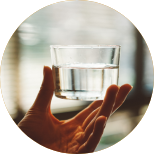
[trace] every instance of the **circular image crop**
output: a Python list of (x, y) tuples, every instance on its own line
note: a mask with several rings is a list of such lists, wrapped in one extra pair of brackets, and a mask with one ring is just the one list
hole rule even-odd
[[(149, 50), (144, 39), (138, 30), (130, 21), (117, 11), (107, 6), (98, 3), (85, 1), (66, 1), (53, 4), (45, 7), (39, 10), (23, 21), (15, 31), (8, 43), (4, 52), (1, 64), (1, 86), (3, 98), (8, 111), (14, 121), (27, 136), (39, 144), (49, 149), (64, 153), (88, 153), (102, 150), (115, 144), (127, 136), (138, 124), (144, 115), (148, 107), (151, 97), (153, 89), (153, 64)], [(50, 47), (55, 45), (60, 45), (64, 47), (62, 50), (60, 46), (50, 54)], [(86, 99), (91, 97), (95, 95), (96, 99)], [(103, 99), (98, 99), (97, 95), (101, 95)], [(59, 95), (67, 97), (55, 97)], [(79, 61), (74, 61), (75, 57)], [(53, 64), (59, 64), (54, 67)], [(84, 46), (87, 47), (85, 52)], [(108, 49), (112, 46), (112, 50)], [(106, 48), (105, 51), (102, 46)], [(97, 61), (98, 58), (102, 60)]]

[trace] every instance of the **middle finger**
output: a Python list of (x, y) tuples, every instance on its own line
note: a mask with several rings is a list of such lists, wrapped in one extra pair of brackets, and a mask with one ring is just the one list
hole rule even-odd
[(115, 104), (116, 96), (119, 90), (119, 87), (116, 85), (111, 85), (107, 90), (103, 103), (100, 108), (97, 114), (96, 115), (86, 128), (85, 131), (85, 138), (84, 136), (85, 140), (86, 140), (93, 130), (94, 123), (97, 118), (102, 115), (108, 118), (110, 115), (112, 111), (114, 104)]

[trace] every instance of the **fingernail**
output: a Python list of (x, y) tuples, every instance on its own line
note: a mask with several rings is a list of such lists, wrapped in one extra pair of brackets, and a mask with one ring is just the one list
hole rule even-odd
[(128, 91), (130, 92), (133, 88), (133, 86), (130, 87), (132, 88)]
[(43, 71), (43, 77), (45, 74), (45, 66), (44, 64)]
[(107, 119), (109, 118), (105, 117), (105, 119), (104, 128), (106, 125)]
[(106, 121), (107, 121), (107, 119), (109, 118), (105, 117)]
[(118, 92), (120, 90), (120, 86), (118, 86)]

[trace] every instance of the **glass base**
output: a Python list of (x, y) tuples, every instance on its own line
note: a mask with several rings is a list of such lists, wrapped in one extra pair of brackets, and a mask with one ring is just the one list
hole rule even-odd
[(101, 91), (94, 91), (78, 90), (74, 91), (66, 90), (56, 90), (55, 92), (55, 96), (62, 99), (78, 100), (82, 100), (83, 102), (83, 100), (87, 101), (102, 100), (104, 99), (105, 93)]

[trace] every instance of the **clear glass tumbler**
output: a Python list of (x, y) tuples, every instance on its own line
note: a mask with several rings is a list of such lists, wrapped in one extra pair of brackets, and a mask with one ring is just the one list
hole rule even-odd
[(121, 46), (115, 45), (71, 45), (67, 46), (55, 45), (50, 45), (51, 52), (52, 66), (53, 74), (55, 89), (55, 95), (60, 98), (66, 99), (81, 100), (90, 100), (103, 99), (106, 91), (109, 86), (113, 84), (118, 84), (119, 70), (120, 47)]

